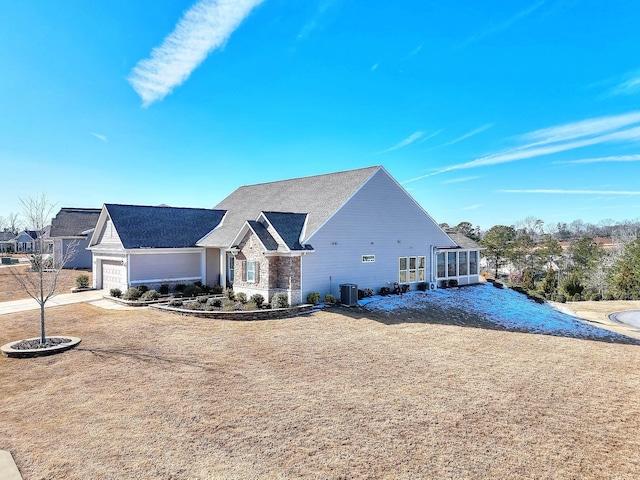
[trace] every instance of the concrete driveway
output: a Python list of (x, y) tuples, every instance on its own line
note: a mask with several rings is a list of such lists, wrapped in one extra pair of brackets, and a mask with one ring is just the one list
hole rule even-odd
[[(77, 303), (90, 303), (105, 308), (112, 308), (116, 309), (118, 305), (102, 298), (109, 293), (104, 290), (93, 290), (78, 293), (58, 294), (46, 302), (45, 308), (50, 308), (63, 305), (67, 305)], [(0, 315), (20, 312), (33, 310), (37, 310), (40, 308), (37, 302), (30, 298), (26, 299), (4, 302), (0, 302)]]

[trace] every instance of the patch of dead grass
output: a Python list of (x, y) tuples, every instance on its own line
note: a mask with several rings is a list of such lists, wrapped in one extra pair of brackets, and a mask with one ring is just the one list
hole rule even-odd
[[(433, 323), (382, 323), (362, 314), (347, 317), (338, 309), (286, 320), (255, 322), (210, 321), (145, 310), (109, 311), (86, 305), (51, 308), (47, 313), (49, 331), (83, 338), (79, 348), (56, 356), (26, 360), (4, 359), (0, 360), (0, 447), (11, 451), (25, 479), (148, 478), (184, 479), (229, 478), (637, 478), (640, 471), (640, 347)], [(37, 334), (37, 313), (29, 312), (0, 317), (0, 343)]]
[[(30, 297), (24, 289), (15, 279), (10, 271), (20, 271), (28, 267), (22, 264), (20, 265), (0, 267), (0, 302), (25, 299)], [(90, 270), (76, 269), (67, 269), (62, 270), (58, 278), (58, 287), (55, 294), (66, 293), (70, 293), (70, 289), (76, 286), (76, 279), (79, 275), (84, 274), (89, 276), (89, 283), (91, 286), (92, 278), (92, 273)]]

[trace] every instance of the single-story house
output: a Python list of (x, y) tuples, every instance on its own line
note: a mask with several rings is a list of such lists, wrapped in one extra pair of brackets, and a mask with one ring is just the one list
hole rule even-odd
[(48, 253), (48, 248), (49, 244), (48, 240), (49, 236), (49, 227), (47, 226), (41, 234), (32, 230), (24, 230), (16, 234), (6, 230), (4, 232), (0, 232), (0, 252), (25, 253), (31, 253), (36, 251), (40, 248), (38, 240), (39, 236), (42, 243), (43, 253)]
[[(161, 285), (199, 281), (209, 285), (220, 284), (248, 294), (260, 293), (268, 300), (277, 292), (287, 292), (292, 304), (303, 302), (310, 292), (340, 294), (340, 284), (355, 284), (361, 289), (370, 288), (377, 292), (383, 286), (391, 287), (394, 283), (409, 284), (414, 290), (421, 281), (436, 289), (443, 280), (455, 280), (460, 284), (478, 283), (479, 245), (469, 239), (457, 241), (444, 231), (403, 187), (381, 165), (367, 168), (240, 187), (211, 210), (117, 205), (110, 204), (103, 207), (89, 247), (93, 254), (93, 274), (95, 288), (121, 288), (143, 284), (151, 288)], [(444, 271), (439, 267), (444, 257)]]
[(16, 238), (16, 234), (8, 230), (3, 230), (5, 231), (0, 231), (0, 253), (11, 252), (15, 252), (16, 247), (16, 243), (15, 238)]
[(54, 264), (56, 264), (67, 255), (72, 245), (75, 251), (73, 256), (65, 263), (64, 268), (92, 268), (92, 256), (91, 251), (87, 250), (91, 236), (95, 228), (101, 209), (91, 208), (71, 208), (65, 207), (60, 210), (52, 221), (50, 232), (50, 240), (53, 245)]

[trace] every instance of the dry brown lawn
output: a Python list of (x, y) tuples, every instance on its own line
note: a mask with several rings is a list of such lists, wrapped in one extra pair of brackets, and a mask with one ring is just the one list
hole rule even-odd
[[(428, 316), (410, 323), (341, 308), (284, 320), (245, 323), (188, 318), (148, 310), (110, 311), (84, 304), (48, 310), (48, 331), (84, 338), (79, 348), (56, 356), (25, 360), (0, 358), (0, 448), (11, 451), (25, 479), (209, 479), (294, 478), (341, 479), (362, 478), (633, 479), (640, 478), (640, 346), (562, 338), (430, 322)], [(0, 316), (0, 344), (37, 334), (37, 312)]]
[[(13, 271), (20, 271), (28, 267), (22, 265), (7, 267), (9, 266), (0, 267), (0, 302), (4, 302), (13, 300), (17, 300), (29, 298), (29, 296), (11, 273)], [(92, 272), (89, 270), (82, 270), (64, 269), (60, 274), (58, 278), (58, 284), (57, 293), (70, 293), (70, 289), (76, 286), (76, 279), (78, 275), (83, 274), (89, 275), (91, 284)]]

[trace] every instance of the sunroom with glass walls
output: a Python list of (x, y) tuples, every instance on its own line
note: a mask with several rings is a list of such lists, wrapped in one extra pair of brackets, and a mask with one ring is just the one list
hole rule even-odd
[(478, 263), (479, 257), (479, 250), (467, 250), (457, 249), (455, 250), (440, 250), (436, 252), (435, 271), (435, 277), (439, 287), (444, 287), (469, 284), (478, 283), (479, 279)]

